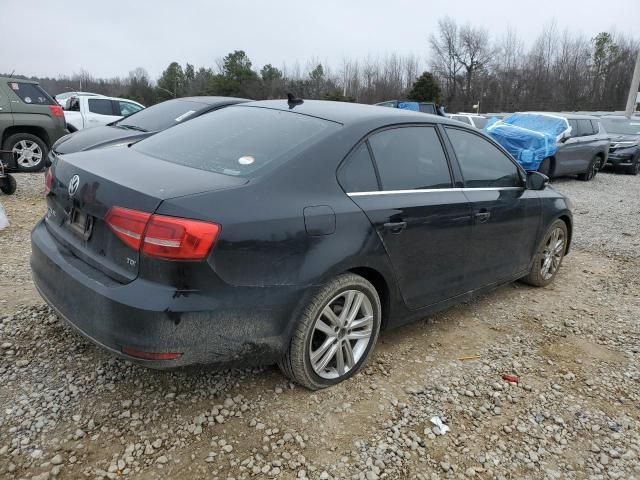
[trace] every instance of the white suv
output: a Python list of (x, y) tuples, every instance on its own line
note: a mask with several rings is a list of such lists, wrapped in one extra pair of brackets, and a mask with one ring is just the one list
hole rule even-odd
[(459, 121), (466, 124), (479, 129), (483, 129), (488, 122), (488, 118), (484, 116), (475, 114), (460, 113), (458, 114), (452, 114), (448, 116), (453, 120)]
[(82, 95), (78, 96), (73, 96), (67, 99), (64, 106), (64, 113), (68, 130), (72, 132), (88, 128), (105, 125), (137, 112), (145, 108), (144, 106), (132, 100), (114, 97), (108, 97), (100, 95)]

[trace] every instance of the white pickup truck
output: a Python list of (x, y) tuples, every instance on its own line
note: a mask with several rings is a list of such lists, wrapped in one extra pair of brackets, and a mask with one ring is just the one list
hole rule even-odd
[(144, 106), (134, 101), (120, 98), (101, 96), (89, 96), (81, 95), (68, 98), (64, 106), (64, 114), (68, 130), (73, 132), (87, 128), (95, 127), (108, 124), (121, 118), (137, 112), (145, 108)]

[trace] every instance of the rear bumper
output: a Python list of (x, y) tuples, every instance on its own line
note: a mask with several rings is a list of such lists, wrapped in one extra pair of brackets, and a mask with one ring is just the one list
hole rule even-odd
[[(51, 236), (44, 223), (40, 222), (33, 230), (31, 265), (35, 285), (47, 303), (78, 331), (95, 343), (117, 355), (152, 368), (169, 368), (199, 364), (226, 366), (269, 364), (278, 360), (288, 346), (292, 315), (304, 292), (303, 287), (235, 287), (227, 285), (216, 290), (215, 298), (198, 291), (179, 295), (174, 287), (158, 284), (139, 278), (128, 284), (117, 283), (75, 257)], [(174, 360), (142, 360), (122, 353), (123, 346), (145, 352), (178, 352), (182, 355)]]

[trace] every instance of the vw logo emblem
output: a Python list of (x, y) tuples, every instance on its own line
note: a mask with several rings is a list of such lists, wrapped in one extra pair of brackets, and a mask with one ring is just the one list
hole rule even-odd
[(71, 179), (68, 186), (68, 193), (70, 197), (73, 197), (77, 191), (79, 187), (80, 182), (80, 178), (78, 175), (74, 175)]

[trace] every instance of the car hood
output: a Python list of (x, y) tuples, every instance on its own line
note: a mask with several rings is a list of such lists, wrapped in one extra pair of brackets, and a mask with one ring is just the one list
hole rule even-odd
[(608, 134), (608, 138), (613, 142), (617, 142), (630, 141), (634, 142), (640, 140), (640, 135), (622, 134)]
[(124, 129), (113, 126), (102, 126), (98, 127), (85, 129), (70, 134), (57, 141), (52, 148), (57, 153), (62, 154), (66, 154), (106, 147), (124, 143), (129, 143), (137, 141), (152, 135), (155, 132), (142, 132)]

